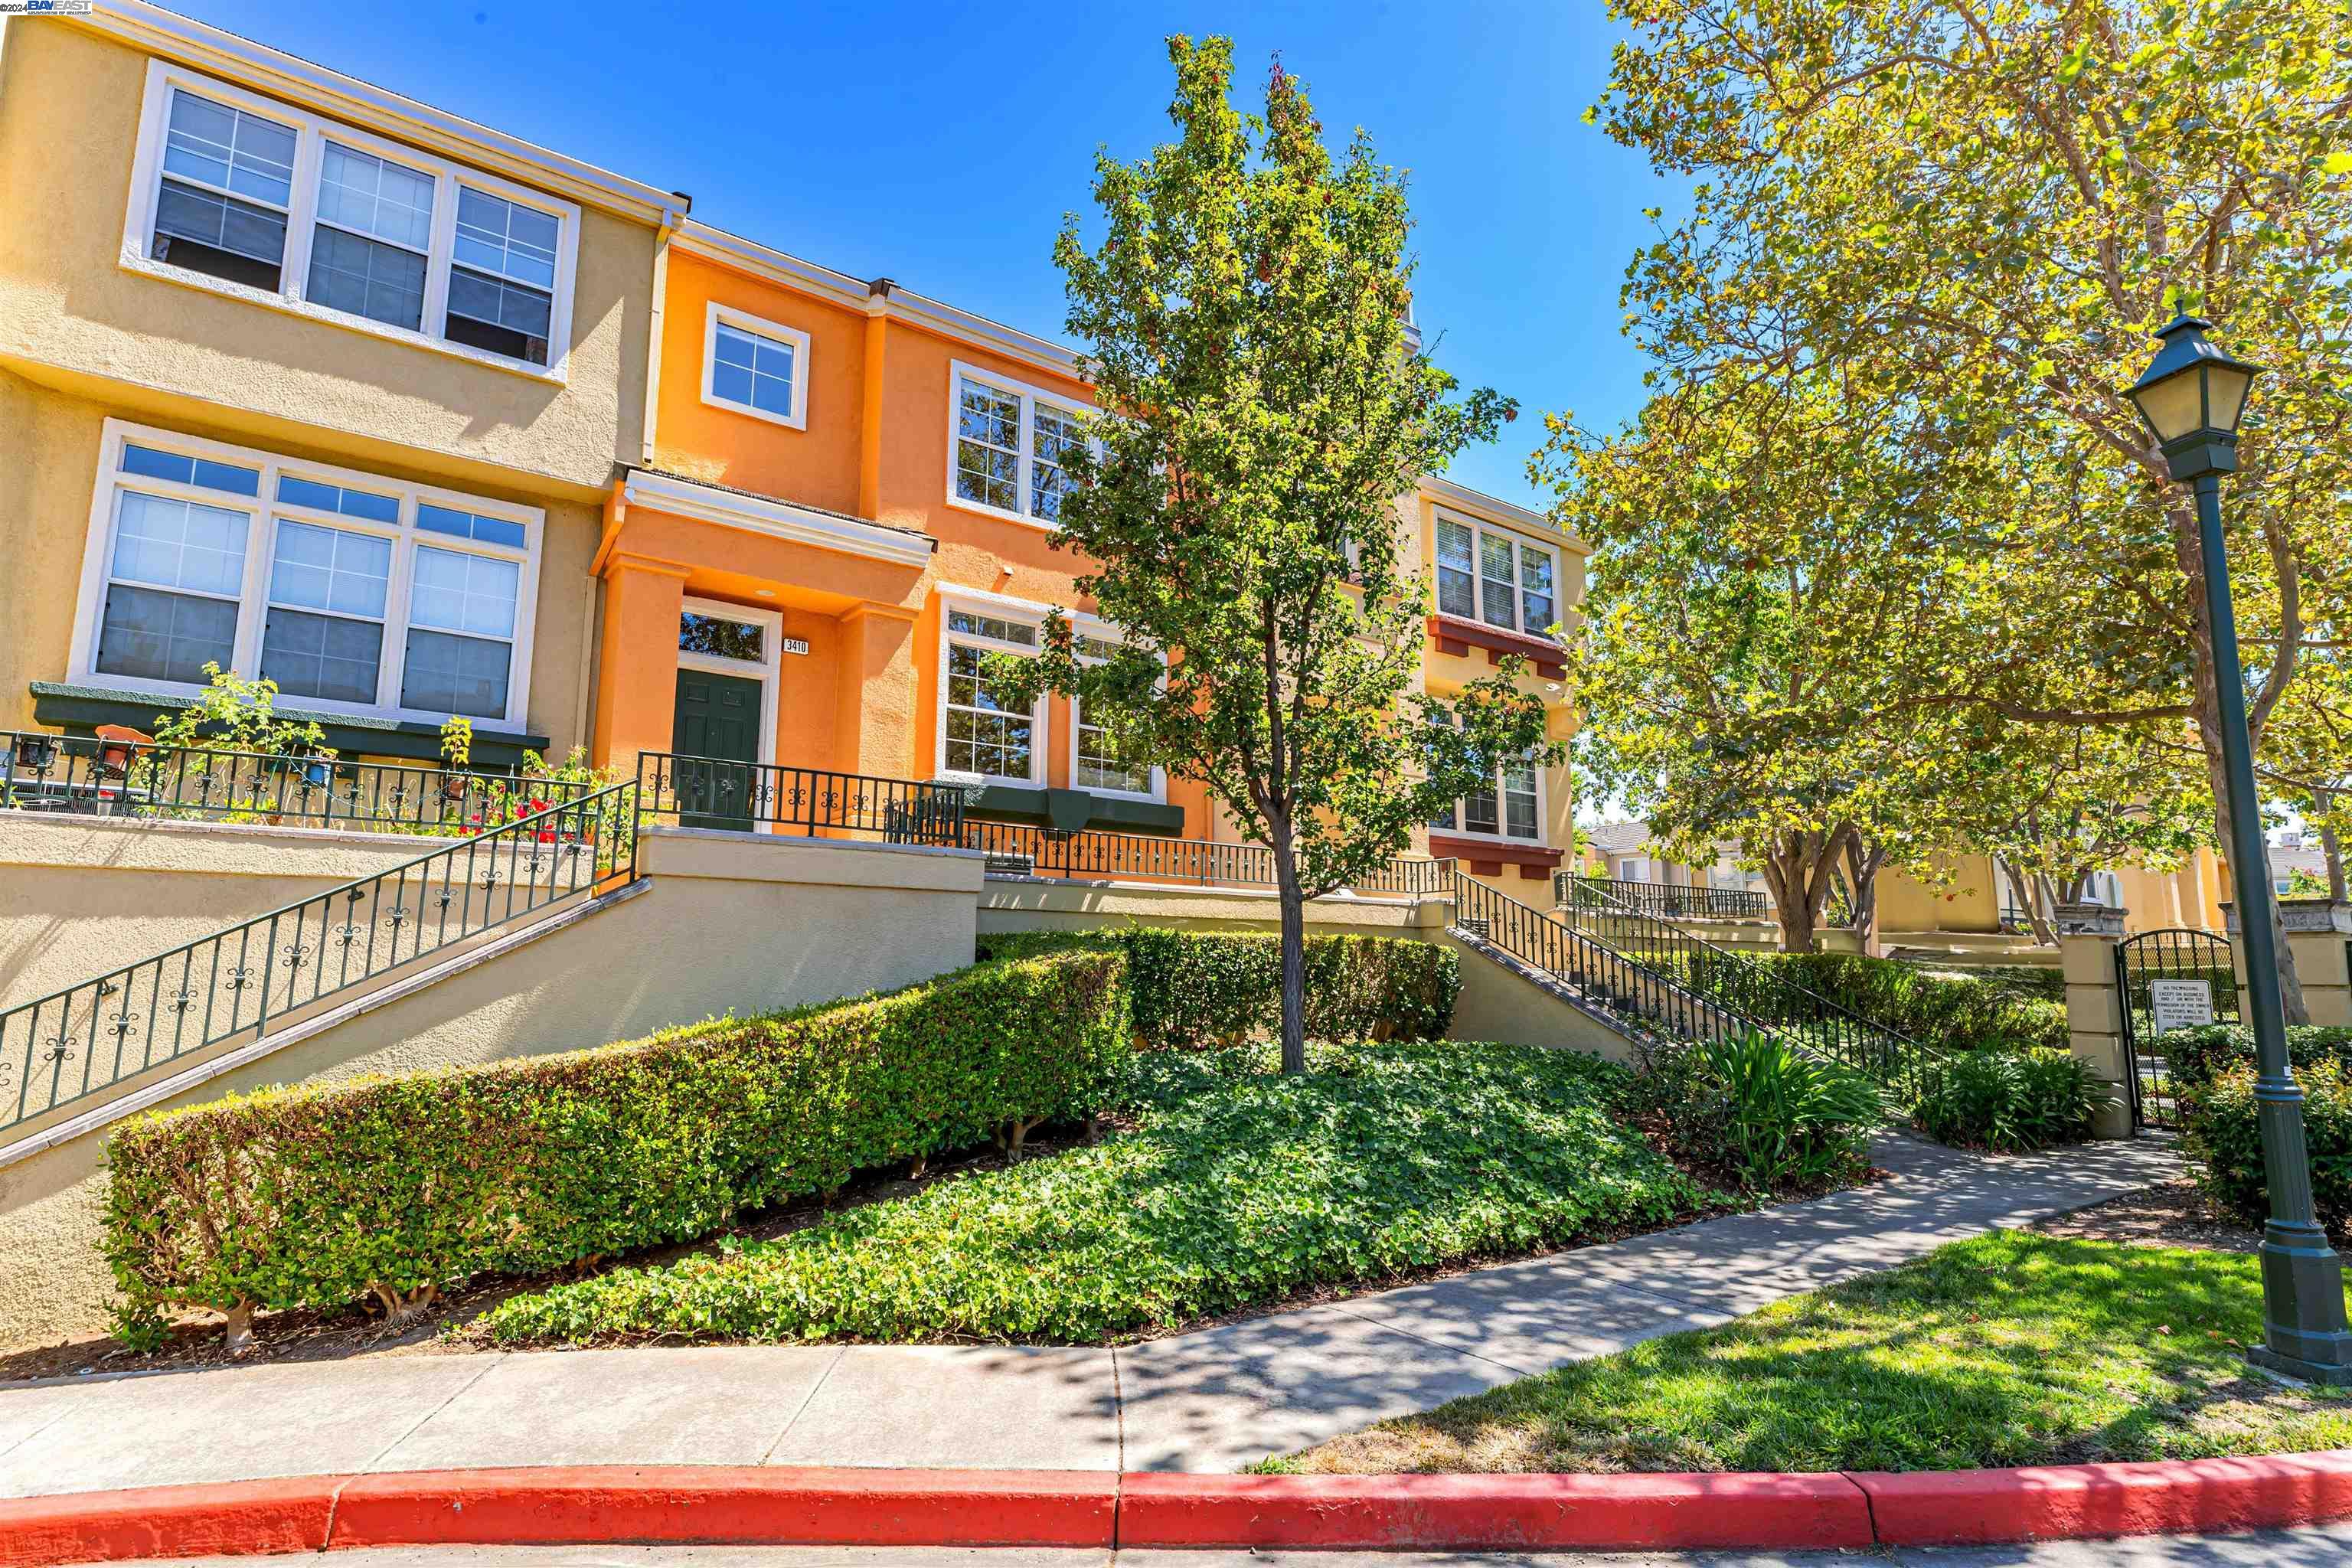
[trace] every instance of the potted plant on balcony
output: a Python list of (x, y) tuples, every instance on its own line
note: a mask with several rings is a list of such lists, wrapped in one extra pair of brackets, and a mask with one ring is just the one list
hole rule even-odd
[(283, 719), (275, 712), (276, 683), (266, 678), (250, 680), (207, 663), (208, 687), (193, 704), (158, 716), (152, 751), (139, 763), (150, 811), (232, 822), (261, 820), (275, 824), (283, 819), (283, 802), (263, 788), (264, 771), (294, 777), (313, 787), (326, 784), (338, 753), (325, 744), (325, 731), (315, 721)]
[(440, 747), (445, 769), (440, 786), (442, 800), (454, 805), (464, 800), (471, 782), (468, 773), (472, 728), (470, 719), (452, 714), (440, 728)]

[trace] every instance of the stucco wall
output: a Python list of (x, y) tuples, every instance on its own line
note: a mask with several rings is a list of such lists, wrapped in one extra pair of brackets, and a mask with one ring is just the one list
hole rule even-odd
[[(747, 1014), (915, 982), (971, 962), (982, 859), (959, 852), (688, 832), (648, 833), (641, 862), (652, 879), (648, 889), (190, 1089), (166, 1104), (195, 1103), (276, 1083), (342, 1080), (375, 1073), (408, 1072), (596, 1046), (730, 1011)], [(110, 1282), (95, 1248), (103, 1205), (102, 1130), (0, 1167), (0, 1346), (42, 1342), (103, 1328)]]
[(591, 677), (589, 606), (593, 584), (588, 572), (602, 525), (599, 507), (544, 491), (458, 478), (428, 453), (406, 452), (403, 461), (384, 461), (313, 440), (264, 439), (226, 410), (206, 410), (223, 421), (73, 396), (0, 370), (0, 728), (32, 727), (31, 681), (66, 679), (104, 421), (110, 415), (195, 436), (262, 447), (278, 455), (353, 467), (393, 479), (467, 487), (467, 493), (542, 508), (545, 511), (527, 710), (529, 730), (549, 736), (554, 758), (586, 742), (583, 707)]
[(16, 1005), (363, 876), (370, 876), (425, 854), (448, 840), (253, 826), (222, 826), (191, 823), (142, 823), (0, 812), (0, 1007)]
[(415, 447), (580, 487), (603, 487), (618, 454), (635, 455), (641, 437), (655, 234), (652, 226), (591, 208), (583, 213), (566, 384), (505, 371), (129, 271), (119, 265), (148, 58), (145, 52), (69, 24), (45, 21), (10, 26), (0, 58), (0, 185), (14, 218), (38, 212), (41, 220), (0, 224), (0, 354), (361, 440), (381, 451)]

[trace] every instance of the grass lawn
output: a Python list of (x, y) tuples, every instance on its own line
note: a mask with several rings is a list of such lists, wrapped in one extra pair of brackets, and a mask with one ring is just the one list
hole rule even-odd
[(1618, 1112), (1627, 1072), (1576, 1052), (1448, 1043), (1316, 1048), (1305, 1077), (1275, 1076), (1270, 1047), (1137, 1057), (1119, 1095), (1120, 1131), (1096, 1145), (940, 1182), (909, 1196), (870, 1204), (771, 1241), (736, 1242), (656, 1267), (627, 1268), (509, 1299), (469, 1331), (498, 1343), (608, 1342), (656, 1337), (746, 1342), (962, 1340), (1090, 1343), (1142, 1336), (1316, 1289), (1561, 1247), (1657, 1227), (1728, 1203), (1653, 1152)]
[(2262, 1330), (2259, 1265), (2253, 1256), (2003, 1232), (1948, 1246), (1906, 1268), (1790, 1300), (1722, 1327), (1661, 1339), (1363, 1430), (1265, 1467), (1298, 1472), (1931, 1469), (2297, 1451), (2352, 1446), (2352, 1399), (2339, 1393), (2297, 1392), (2249, 1373), (2242, 1350)]

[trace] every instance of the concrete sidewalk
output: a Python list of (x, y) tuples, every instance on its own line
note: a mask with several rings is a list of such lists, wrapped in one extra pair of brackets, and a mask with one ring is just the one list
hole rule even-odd
[(1607, 1353), (1662, 1334), (1712, 1325), (1790, 1295), (1899, 1264), (1952, 1240), (2083, 1206), (2169, 1177), (2178, 1167), (2168, 1149), (2147, 1143), (2095, 1144), (2038, 1158), (1986, 1159), (1897, 1138), (1877, 1151), (1895, 1178), (1864, 1189), (1114, 1350), (994, 1346), (710, 1347), (377, 1357), (0, 1386), (0, 1496), (299, 1475), (493, 1466), (654, 1463), (827, 1465), (1007, 1468), (1225, 1470), (1566, 1363)]

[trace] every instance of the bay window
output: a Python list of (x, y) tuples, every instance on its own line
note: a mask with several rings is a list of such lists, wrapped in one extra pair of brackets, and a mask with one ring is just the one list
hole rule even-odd
[(949, 501), (991, 511), (1048, 526), (1055, 523), (1067, 486), (1066, 464), (1084, 441), (1082, 408), (1048, 392), (958, 362), (951, 368), (954, 402), (950, 424)]
[(1559, 618), (1556, 593), (1556, 554), (1550, 549), (1511, 533), (1441, 512), (1436, 517), (1437, 607), (1441, 614), (1541, 637)]
[(525, 722), (528, 645), (542, 513), (110, 420), (94, 491), (71, 674), (145, 692), (193, 691), (208, 684), (205, 664), (274, 680), (292, 707), (436, 721), (455, 713), (501, 724)]
[(211, 287), (271, 306), (500, 365), (561, 378), (579, 226), (578, 207), (162, 61), (151, 61), (123, 253), (125, 266)]

